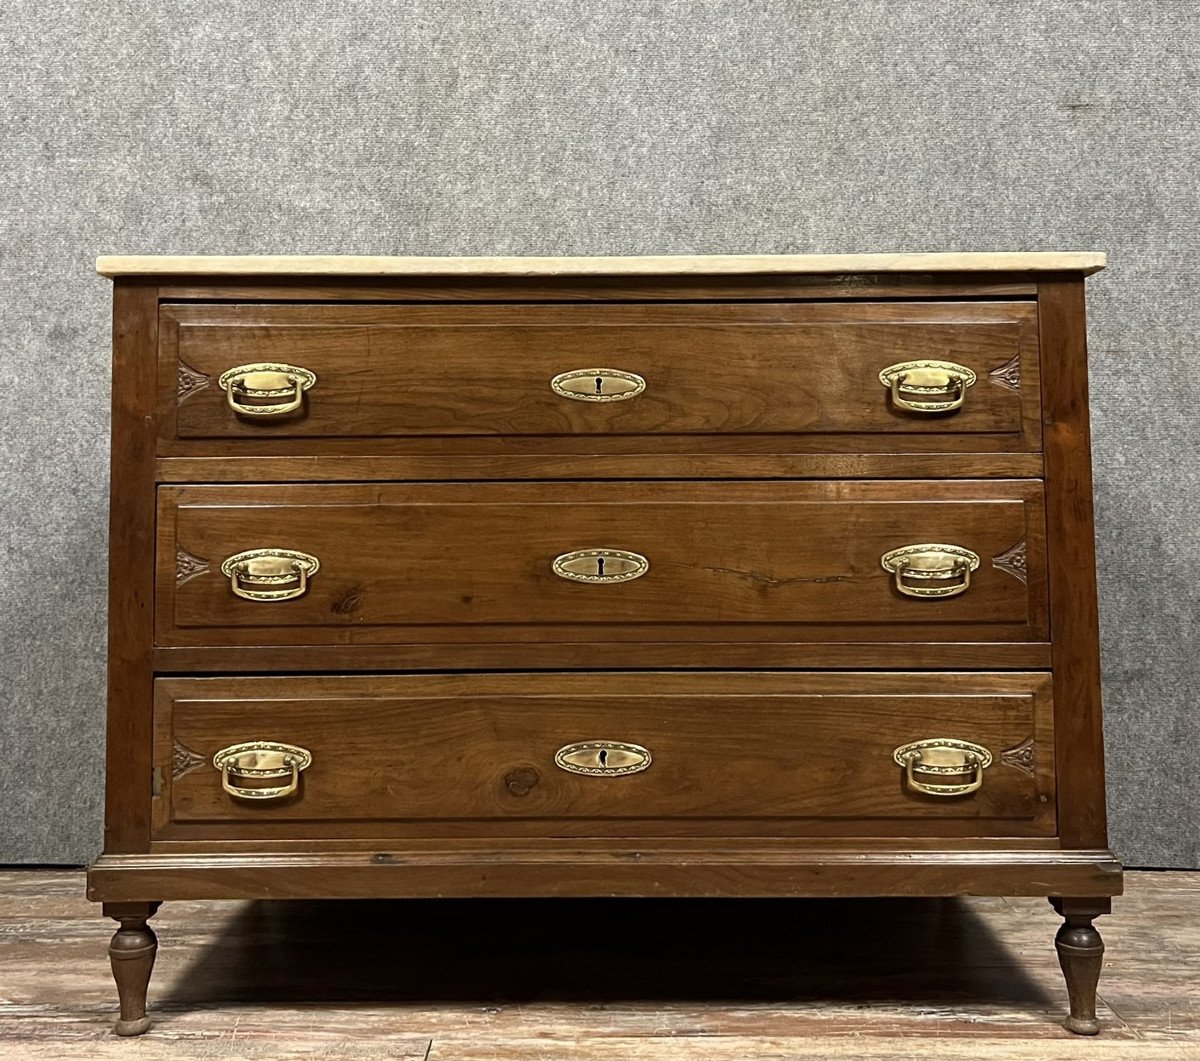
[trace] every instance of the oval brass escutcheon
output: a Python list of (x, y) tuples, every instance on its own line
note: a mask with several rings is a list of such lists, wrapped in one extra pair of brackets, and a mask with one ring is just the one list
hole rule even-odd
[(638, 374), (605, 368), (592, 368), (563, 372), (553, 377), (550, 382), (554, 392), (560, 396), (579, 401), (604, 402), (628, 400), (642, 393), (646, 387), (646, 380)]
[(644, 556), (630, 551), (602, 548), (594, 548), (569, 552), (556, 557), (552, 563), (552, 571), (561, 578), (588, 583), (611, 583), (629, 581), (648, 573), (650, 561)]
[(622, 742), (597, 740), (573, 743), (560, 748), (554, 757), (556, 765), (568, 772), (592, 776), (616, 776), (627, 775), (644, 771), (651, 765), (652, 757), (648, 749), (640, 745)]

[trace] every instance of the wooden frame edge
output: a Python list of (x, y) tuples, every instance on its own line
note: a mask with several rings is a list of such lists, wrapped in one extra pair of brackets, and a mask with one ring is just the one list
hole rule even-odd
[(147, 850), (150, 838), (151, 769), (150, 738), (153, 662), (154, 575), (145, 558), (153, 554), (155, 522), (155, 387), (157, 370), (158, 284), (155, 280), (121, 279), (113, 285), (113, 368), (109, 555), (108, 670), (104, 850), (111, 853)]
[(642, 850), (627, 842), (589, 851), (564, 843), (557, 851), (483, 846), (467, 851), (104, 856), (88, 870), (88, 898), (100, 901), (285, 898), (678, 896), (845, 897), (980, 895), (1108, 897), (1122, 893), (1121, 865), (1109, 851), (950, 850), (922, 851), (918, 861), (909, 852), (857, 848), (817, 849), (693, 848), (678, 851)]
[(1079, 275), (1045, 280), (1039, 286), (1038, 305), (1042, 358), (1042, 397), (1051, 626), (1060, 832), (1065, 847), (1086, 848), (1107, 847), (1106, 797), (1103, 766), (1103, 738), (1088, 387), (1084, 280)]

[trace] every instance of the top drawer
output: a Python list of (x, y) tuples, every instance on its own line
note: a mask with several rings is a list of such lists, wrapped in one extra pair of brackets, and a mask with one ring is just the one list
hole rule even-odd
[[(191, 440), (188, 451), (203, 450), (202, 440), (580, 436), (876, 435), (875, 448), (909, 449), (924, 436), (938, 436), (948, 449), (1037, 450), (1040, 442), (1036, 313), (1032, 302), (824, 303), (774, 304), (460, 305), (164, 305), (160, 345), (161, 431), (165, 439)], [(900, 379), (890, 390), (879, 377), (890, 370)]]

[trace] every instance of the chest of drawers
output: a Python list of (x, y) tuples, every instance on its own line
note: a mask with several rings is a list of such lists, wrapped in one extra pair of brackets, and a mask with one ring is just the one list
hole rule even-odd
[(89, 893), (120, 926), (109, 950), (122, 1004), (117, 1033), (140, 1034), (156, 940), (148, 921), (160, 902), (178, 899), (524, 896), (854, 896), (1047, 895), (1064, 919), (1057, 938), (1074, 1032), (1096, 1032), (1095, 991), (1104, 947), (1092, 922), (1121, 890), (1121, 870), (1106, 844), (1086, 376), (1083, 277), (1104, 265), (1100, 254), (1041, 254), (567, 259), (261, 258), (103, 258), (98, 268), (115, 282), (108, 757), (105, 851), (89, 871)]

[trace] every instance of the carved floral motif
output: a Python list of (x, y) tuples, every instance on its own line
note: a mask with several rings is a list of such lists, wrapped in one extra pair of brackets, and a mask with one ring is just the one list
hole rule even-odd
[(202, 766), (205, 761), (204, 757), (195, 752), (176, 741), (173, 746), (172, 761), (172, 779), (177, 781), (184, 776)]
[(207, 386), (210, 382), (210, 377), (179, 361), (178, 364), (177, 399), (180, 403), (197, 391)]
[(1021, 541), (1004, 553), (992, 559), (993, 567), (1006, 572), (1017, 578), (1023, 583), (1027, 583), (1026, 543)]
[(989, 378), (996, 383), (1011, 390), (1019, 392), (1021, 377), (1019, 355), (1015, 355), (1012, 359), (1004, 365), (989, 372)]
[(1036, 748), (1034, 737), (1030, 736), (1018, 745), (1001, 752), (1001, 760), (1004, 765), (1013, 767), (1032, 776), (1035, 774)]
[(176, 573), (177, 585), (181, 585), (191, 579), (208, 572), (210, 566), (208, 561), (194, 556), (181, 547), (177, 550), (176, 565)]

